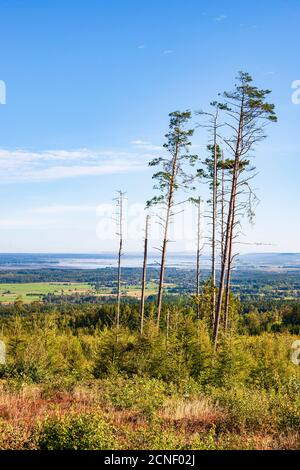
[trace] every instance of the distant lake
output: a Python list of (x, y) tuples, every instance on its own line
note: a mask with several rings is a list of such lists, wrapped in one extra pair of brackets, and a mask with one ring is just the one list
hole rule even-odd
[[(117, 256), (113, 253), (83, 254), (32, 254), (10, 253), (6, 254), (2, 253), (0, 256), (0, 269), (4, 270), (13, 269), (83, 269), (97, 269), (113, 267), (117, 267)], [(266, 271), (270, 270), (274, 271), (279, 270), (300, 270), (300, 253), (253, 253), (240, 255), (238, 262), (238, 269), (248, 270), (255, 269)], [(195, 266), (195, 255), (190, 253), (175, 253), (169, 252), (167, 259), (167, 267), (186, 269), (193, 269)], [(125, 267), (141, 267), (143, 259), (142, 253), (128, 253), (123, 255), (122, 264)], [(155, 254), (151, 253), (148, 257), (148, 267), (155, 267), (159, 265), (159, 253)], [(207, 269), (210, 267), (210, 257), (204, 254), (201, 258), (202, 268)]]
[[(48, 268), (83, 269), (97, 269), (117, 266), (117, 258), (116, 254), (108, 253), (101, 253), (99, 254), (0, 254), (0, 269), (44, 269)], [(186, 269), (195, 267), (195, 256), (191, 254), (178, 254), (170, 253), (167, 262), (167, 266)], [(122, 261), (123, 267), (138, 267), (142, 266), (143, 258), (143, 254), (124, 254)], [(160, 260), (159, 255), (154, 254), (150, 254), (148, 258), (148, 265), (152, 267), (158, 266)], [(209, 256), (203, 256), (203, 266), (209, 267)]]

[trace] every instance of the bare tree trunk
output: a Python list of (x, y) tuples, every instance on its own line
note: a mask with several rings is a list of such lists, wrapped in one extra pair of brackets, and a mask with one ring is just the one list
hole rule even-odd
[(229, 205), (226, 229), (226, 234), (225, 238), (224, 251), (221, 269), (218, 297), (216, 315), (213, 334), (214, 347), (215, 351), (217, 350), (219, 327), (222, 310), (225, 285), (226, 268), (229, 257), (230, 244), (232, 227), (234, 224), (234, 215), (237, 193), (239, 168), (240, 164), (240, 149), (242, 140), (243, 120), (243, 101), (242, 101), (239, 121), (239, 125), (236, 143), (235, 154), (235, 159), (232, 178), (232, 186)]
[(235, 199), (233, 210), (233, 218), (231, 226), (229, 246), (228, 263), (226, 283), (225, 305), (224, 306), (224, 329), (226, 332), (228, 328), (229, 316), (230, 295), (231, 283), (231, 279), (233, 259), (234, 259), (233, 251), (234, 229), (236, 224), (235, 220), (236, 208), (236, 201)]
[(169, 227), (171, 215), (171, 211), (173, 204), (174, 187), (177, 171), (177, 166), (179, 150), (179, 143), (177, 143), (173, 159), (172, 166), (171, 176), (169, 186), (166, 214), (164, 228), (164, 234), (162, 248), (161, 262), (159, 283), (157, 305), (157, 326), (159, 330), (162, 305), (162, 300), (164, 283), (165, 267), (167, 250)]
[(227, 272), (226, 287), (225, 303), (224, 310), (224, 329), (225, 333), (228, 329), (229, 313), (230, 294), (231, 282), (231, 273), (232, 259), (229, 258), (228, 268)]
[(159, 329), (162, 304), (163, 289), (164, 283), (165, 265), (167, 250), (167, 246), (168, 238), (167, 240), (169, 221), (169, 216), (170, 218), (169, 210), (167, 210), (168, 214), (167, 214), (164, 233), (165, 233), (162, 248), (161, 264), (160, 273), (157, 304), (157, 325)]
[(123, 242), (121, 237), (119, 244), (118, 263), (118, 277), (117, 296), (117, 329), (119, 329), (120, 323), (120, 312), (121, 292), (121, 262), (122, 250), (122, 246)]
[(118, 258), (117, 291), (117, 308), (116, 327), (119, 331), (120, 323), (120, 314), (121, 292), (121, 260), (122, 256), (123, 238), (123, 201), (125, 193), (119, 190), (119, 197), (117, 198), (118, 214), (118, 225), (119, 245)]
[(143, 335), (144, 317), (145, 295), (146, 284), (147, 272), (147, 264), (148, 244), (148, 240), (149, 220), (150, 216), (148, 214), (146, 217), (145, 230), (144, 251), (143, 267), (142, 282), (141, 300), (140, 303), (140, 334)]
[(197, 318), (199, 321), (200, 317), (200, 304), (199, 300), (200, 292), (201, 281), (200, 276), (200, 265), (201, 245), (200, 247), (201, 241), (201, 198), (199, 198), (197, 209), (197, 256), (196, 277), (196, 284), (197, 306)]
[(212, 297), (211, 301), (212, 303), (211, 307), (212, 311), (212, 324), (214, 325), (215, 321), (216, 307), (216, 241), (217, 219), (217, 202), (218, 180), (218, 176), (217, 172), (218, 166), (218, 157), (217, 134), (217, 122), (218, 114), (216, 113), (214, 120), (214, 151), (213, 174), (213, 201), (212, 240), (212, 280), (211, 278)]
[(233, 179), (232, 190), (231, 194), (227, 220), (225, 242), (224, 247), (224, 251), (221, 268), (220, 281), (218, 296), (217, 308), (215, 321), (214, 326), (213, 338), (215, 350), (217, 349), (217, 344), (219, 329), (219, 325), (222, 311), (223, 303), (223, 298), (225, 286), (226, 267), (227, 267), (229, 256), (231, 233), (231, 228), (234, 223), (233, 217), (235, 201), (237, 193), (237, 185), (238, 167), (239, 161), (237, 160), (234, 170)]
[(225, 301), (224, 312), (224, 329), (226, 332), (228, 328), (229, 308), (230, 297), (231, 279), (232, 262), (233, 258), (232, 254), (233, 242), (233, 237), (234, 221), (235, 217), (233, 213), (233, 223), (231, 227), (230, 242), (229, 252), (228, 259), (228, 266), (227, 270), (226, 287)]
[(224, 154), (222, 150), (222, 161), (221, 180), (221, 260), (223, 259), (224, 251), (225, 227), (225, 171), (223, 166), (224, 164)]

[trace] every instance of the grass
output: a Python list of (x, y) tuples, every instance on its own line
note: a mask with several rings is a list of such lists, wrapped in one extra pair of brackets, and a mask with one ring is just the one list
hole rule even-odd
[(193, 423), (199, 426), (202, 424), (212, 425), (222, 421), (225, 415), (224, 410), (218, 405), (212, 402), (212, 400), (206, 396), (201, 397), (189, 400), (184, 399), (174, 400), (170, 400), (163, 409), (160, 414), (163, 419), (179, 423), (184, 421), (191, 424)]
[[(39, 282), (35, 283), (8, 283), (0, 284), (0, 303), (8, 304), (13, 303), (19, 298), (25, 303), (41, 300), (44, 295), (51, 294), (59, 296), (73, 295), (75, 294), (82, 295), (89, 294), (95, 296), (107, 296), (114, 295), (111, 289), (104, 286), (99, 289), (95, 289), (95, 287), (87, 283), (65, 282)], [(136, 298), (140, 298), (140, 286), (128, 286), (124, 285), (122, 289), (123, 295)], [(147, 295), (154, 295), (157, 290), (157, 285), (150, 281), (147, 286)]]
[(85, 294), (89, 292), (96, 293), (93, 287), (87, 283), (69, 283), (49, 282), (51, 283), (44, 282), (39, 283), (27, 283), (5, 284), (0, 284), (0, 303), (13, 303), (17, 298), (21, 298), (23, 302), (28, 303), (35, 301), (40, 300), (42, 296), (47, 294), (68, 295), (76, 293), (81, 294)]
[[(140, 298), (141, 293), (141, 289), (140, 285), (126, 285), (126, 283), (123, 287), (123, 291), (127, 296), (136, 298)], [(153, 282), (148, 282), (147, 284), (147, 288), (146, 295), (155, 295), (157, 292), (157, 284)]]

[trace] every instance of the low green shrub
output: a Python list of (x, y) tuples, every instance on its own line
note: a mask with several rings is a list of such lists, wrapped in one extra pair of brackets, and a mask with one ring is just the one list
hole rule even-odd
[(140, 427), (134, 431), (129, 431), (125, 432), (127, 444), (129, 448), (137, 450), (184, 450), (187, 448), (186, 437), (183, 432), (179, 432), (172, 428), (164, 429), (159, 420), (155, 421), (148, 427)]
[(53, 417), (49, 417), (39, 424), (37, 435), (37, 447), (42, 450), (102, 450), (113, 449), (115, 445), (115, 441), (114, 432), (112, 428), (103, 417), (96, 414), (88, 413), (80, 413), (82, 414), (58, 415)]
[(221, 430), (236, 431), (240, 432), (245, 430), (250, 431), (258, 431), (262, 429), (271, 431), (275, 428), (277, 424), (272, 412), (272, 408), (270, 404), (270, 398), (268, 393), (263, 390), (248, 389), (240, 387), (241, 388), (225, 389), (216, 389), (212, 391), (212, 397), (224, 410), (226, 416), (223, 423), (221, 423)]
[(103, 380), (100, 385), (100, 393), (104, 403), (109, 403), (115, 408), (119, 410), (131, 410), (135, 412), (143, 414), (147, 418), (151, 418), (156, 410), (162, 406), (168, 397), (172, 396), (176, 391), (175, 387), (157, 379), (143, 378), (142, 377), (128, 378), (119, 376), (112, 379)]

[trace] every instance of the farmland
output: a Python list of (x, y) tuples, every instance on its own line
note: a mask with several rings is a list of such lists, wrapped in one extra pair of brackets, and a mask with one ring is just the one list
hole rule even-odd
[(26, 303), (40, 300), (45, 295), (50, 293), (60, 295), (82, 294), (93, 291), (92, 286), (87, 283), (82, 283), (50, 282), (51, 283), (43, 282), (38, 283), (27, 283), (5, 284), (0, 284), (0, 303), (10, 303), (19, 299)]
[[(100, 297), (107, 296), (114, 297), (115, 295), (113, 288), (102, 286), (101, 287), (85, 282), (33, 282), (31, 283), (6, 283), (0, 284), (0, 303), (5, 304), (13, 303), (18, 300), (20, 300), (25, 303), (30, 303), (36, 301), (43, 301), (45, 296), (51, 296), (51, 298), (70, 297), (78, 297), (80, 298), (85, 296)], [(123, 292), (126, 296), (138, 299), (140, 295), (140, 289), (138, 285), (131, 285), (127, 286), (124, 286)], [(147, 295), (152, 295), (155, 293), (156, 285), (154, 282), (149, 282), (147, 288)]]

